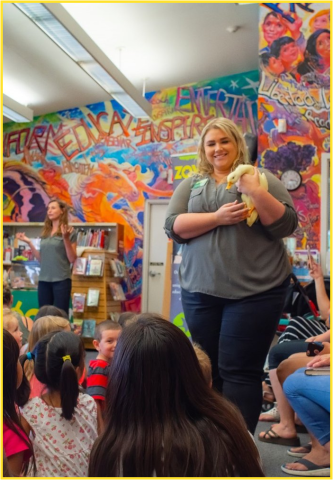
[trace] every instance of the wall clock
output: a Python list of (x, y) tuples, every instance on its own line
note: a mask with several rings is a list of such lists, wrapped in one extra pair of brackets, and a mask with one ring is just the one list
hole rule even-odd
[(281, 176), (281, 181), (288, 191), (293, 191), (299, 188), (302, 183), (302, 178), (299, 172), (295, 170), (291, 169), (284, 171)]

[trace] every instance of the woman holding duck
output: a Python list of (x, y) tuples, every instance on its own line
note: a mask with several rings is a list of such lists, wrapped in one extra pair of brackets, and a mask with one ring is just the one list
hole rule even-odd
[[(271, 172), (256, 169), (248, 163), (246, 145), (242, 134), (233, 122), (224, 118), (217, 118), (210, 121), (203, 130), (198, 146), (198, 173), (184, 180), (175, 191), (169, 205), (165, 225), (166, 234), (178, 243), (184, 244), (179, 272), (185, 318), (194, 341), (200, 344), (212, 361), (214, 386), (239, 407), (247, 423), (249, 429), (253, 434), (261, 411), (262, 395), (261, 377), (265, 360), (282, 312), (286, 290), (289, 284), (290, 265), (282, 239), (292, 234), (297, 226), (297, 217), (291, 197), (280, 181)], [(255, 211), (257, 219), (251, 224), (246, 222)], [(250, 202), (250, 208), (244, 201)]]

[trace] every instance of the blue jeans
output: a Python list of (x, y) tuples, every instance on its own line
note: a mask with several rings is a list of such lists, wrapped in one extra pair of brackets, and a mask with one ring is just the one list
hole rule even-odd
[(246, 421), (249, 431), (253, 434), (257, 424), (262, 402), (262, 377), (265, 360), (279, 322), (284, 302), (286, 291), (290, 281), (288, 277), (281, 285), (265, 292), (237, 300), (226, 299), (196, 292), (191, 293), (182, 289), (182, 303), (186, 321), (190, 331), (193, 341), (201, 345), (211, 359), (213, 375), (213, 385), (238, 406)]
[(311, 376), (305, 375), (305, 368), (301, 368), (288, 377), (283, 384), (283, 390), (290, 404), (308, 430), (315, 436), (321, 445), (324, 445), (330, 441), (330, 375), (324, 376)]
[(51, 282), (39, 281), (38, 286), (38, 296), (39, 308), (45, 305), (53, 305), (64, 310), (68, 315), (69, 309), (71, 290), (71, 285), (72, 283), (70, 278), (61, 281)]

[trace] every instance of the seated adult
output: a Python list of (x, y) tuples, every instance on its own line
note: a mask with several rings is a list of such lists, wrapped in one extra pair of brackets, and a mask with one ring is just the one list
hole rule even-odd
[[(321, 335), (328, 330), (329, 326), (328, 322), (330, 301), (327, 294), (321, 266), (312, 260), (309, 271), (312, 278), (313, 278), (316, 292), (316, 298), (318, 305), (320, 315), (319, 319), (298, 316), (291, 319), (286, 329), (279, 338), (278, 344), (271, 349), (269, 356), (269, 368), (272, 373), (266, 375), (263, 385), (263, 399), (268, 402), (272, 402), (276, 399), (271, 385), (270, 375), (274, 376), (274, 371), (282, 361), (291, 355), (298, 352), (306, 352), (308, 346), (303, 342), (320, 341), (329, 341), (327, 335)], [(277, 421), (279, 418), (277, 408), (273, 407), (271, 410), (261, 414), (259, 418), (260, 421)]]
[[(292, 475), (309, 476), (330, 476), (330, 375), (321, 376), (319, 375), (305, 375), (305, 368), (301, 368), (287, 378), (283, 385), (283, 389), (286, 396), (292, 407), (313, 437), (312, 451), (298, 461), (285, 464), (281, 468), (284, 472)], [(318, 367), (330, 365), (330, 353), (325, 355), (317, 356), (307, 363), (307, 367)]]
[[(284, 360), (282, 355), (280, 361), (273, 365), (277, 368), (270, 370), (270, 375), (272, 384), (277, 401), (279, 413), (279, 423), (274, 424), (266, 431), (260, 433), (258, 439), (263, 442), (296, 447), (300, 445), (295, 424), (295, 417), (294, 412), (282, 389), (282, 385), (286, 378), (297, 369), (306, 366), (309, 360), (304, 351), (287, 357), (290, 357)], [(326, 340), (325, 345), (325, 349), (320, 354), (324, 354), (329, 348), (328, 340), (330, 339), (330, 331), (328, 331), (319, 339), (322, 341)], [(299, 344), (299, 342), (289, 342), (284, 345), (291, 347), (293, 343)], [(307, 349), (308, 347), (308, 342), (301, 342)], [(292, 348), (290, 348), (288, 353), (292, 353)], [(259, 419), (264, 415), (262, 414)]]

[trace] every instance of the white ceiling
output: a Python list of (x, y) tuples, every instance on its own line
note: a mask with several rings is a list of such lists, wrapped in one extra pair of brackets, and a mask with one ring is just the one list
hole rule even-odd
[[(141, 93), (144, 81), (147, 92), (252, 70), (258, 68), (258, 4), (239, 5), (230, 3), (62, 3), (67, 10)], [(34, 110), (34, 114), (38, 115), (107, 100), (111, 97), (101, 88), (20, 11), (13, 4), (3, 3), (3, 93)], [(228, 26), (240, 26), (236, 34), (225, 31)]]

